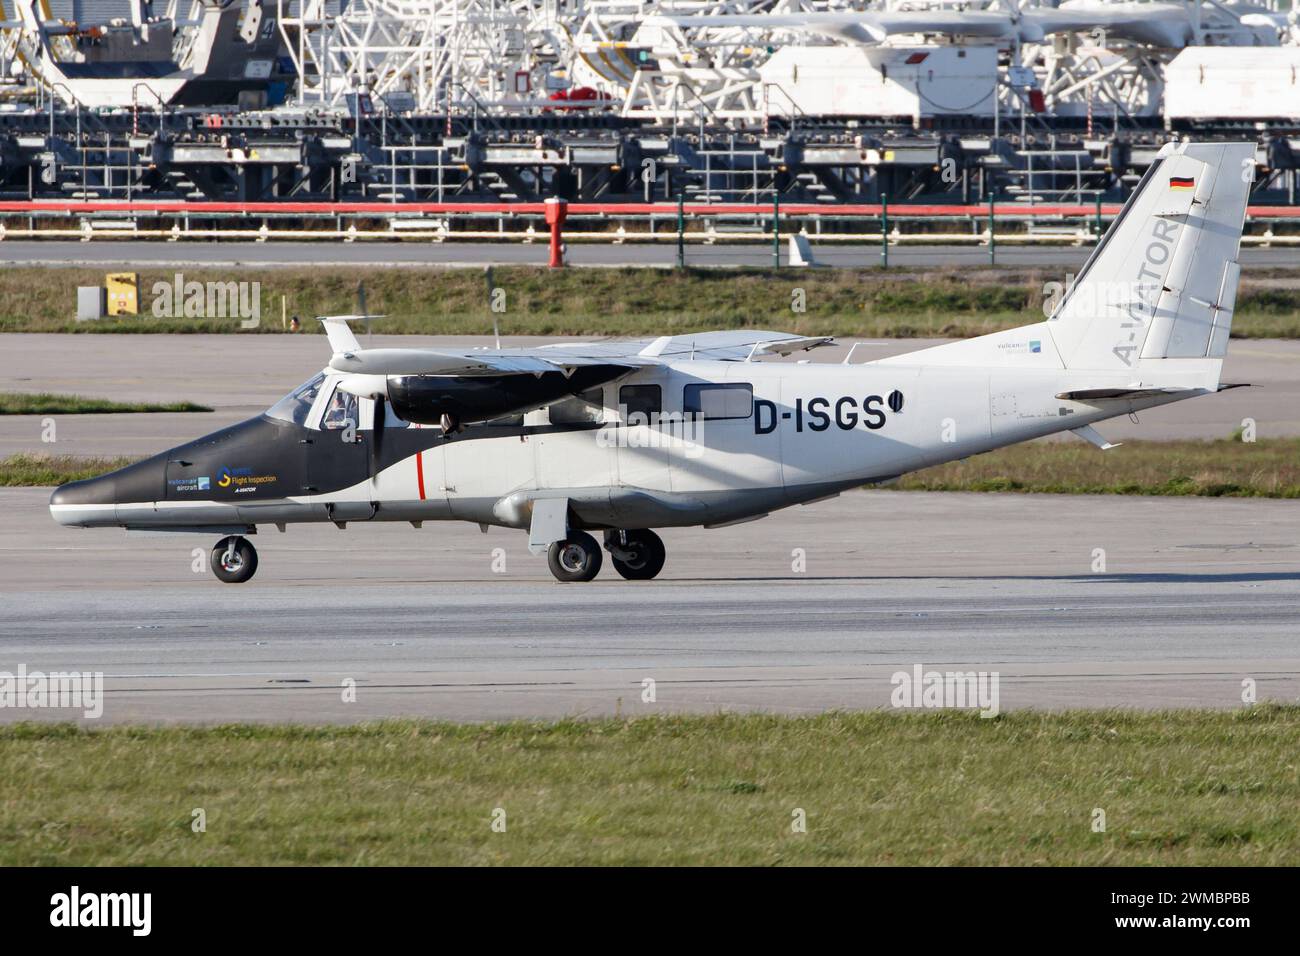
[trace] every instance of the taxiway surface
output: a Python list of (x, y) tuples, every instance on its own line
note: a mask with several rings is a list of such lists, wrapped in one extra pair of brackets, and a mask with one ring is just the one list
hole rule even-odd
[[(1001, 708), (1242, 706), (1243, 681), (1254, 681), (1258, 700), (1300, 698), (1300, 511), (1294, 501), (857, 492), (725, 530), (667, 530), (668, 564), (657, 582), (624, 583), (610, 566), (590, 585), (558, 585), (519, 533), (457, 524), (300, 527), (255, 536), (262, 564), (254, 581), (240, 587), (218, 584), (207, 569), (207, 537), (58, 529), (45, 510), (49, 489), (0, 489), (0, 668), (104, 672), (106, 721), (192, 722), (263, 721), (343, 722), (405, 716), (487, 719), (675, 711), (756, 710), (796, 713), (889, 706), (893, 674), (913, 668), (997, 672)], [(0, 709), (0, 720), (77, 718), (76, 711)], [(654, 702), (643, 700), (646, 679), (654, 681)]]

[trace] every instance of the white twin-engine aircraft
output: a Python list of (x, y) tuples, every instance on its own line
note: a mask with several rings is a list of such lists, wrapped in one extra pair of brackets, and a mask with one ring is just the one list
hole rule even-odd
[(245, 537), (262, 524), (333, 522), (462, 520), (525, 530), (533, 553), (548, 551), (550, 568), (559, 581), (589, 581), (602, 566), (602, 546), (587, 532), (600, 531), (617, 572), (627, 579), (653, 579), (665, 563), (664, 545), (651, 528), (687, 526), (721, 527), (1013, 443), (1068, 430), (1106, 449), (1092, 424), (1112, 417), (1220, 390), (1239, 274), (1237, 254), (1254, 167), (1254, 144), (1167, 144), (1048, 321), (864, 364), (761, 362), (829, 341), (771, 332), (728, 331), (636, 341), (554, 345), (528, 349), (363, 349), (342, 317), (323, 320), (334, 353), (327, 368), (260, 416), (101, 477), (63, 485), (51, 496), (50, 511), (60, 524), (223, 535), (211, 552), (212, 569), (222, 582), (246, 582), (257, 568), (257, 553)]

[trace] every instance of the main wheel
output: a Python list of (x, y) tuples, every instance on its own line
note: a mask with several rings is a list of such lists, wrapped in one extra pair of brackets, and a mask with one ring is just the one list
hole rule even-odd
[(600, 547), (593, 537), (581, 531), (572, 531), (567, 539), (551, 543), (548, 553), (548, 564), (553, 575), (561, 582), (586, 582), (595, 578), (601, 569), (603, 558)]
[(237, 536), (233, 536), (222, 539), (211, 551), (211, 566), (216, 578), (225, 583), (243, 583), (250, 579), (256, 571), (258, 564), (257, 554), (253, 546), (247, 539)]
[(621, 542), (616, 534), (612, 539), (609, 545), (614, 566), (617, 572), (627, 580), (650, 580), (657, 576), (663, 568), (666, 557), (666, 549), (661, 539), (655, 532), (645, 529), (624, 531), (625, 541)]

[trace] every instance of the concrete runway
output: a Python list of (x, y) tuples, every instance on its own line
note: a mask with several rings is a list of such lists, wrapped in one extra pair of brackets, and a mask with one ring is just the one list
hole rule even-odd
[[(302, 527), (256, 536), (261, 562), (256, 579), (244, 586), (219, 585), (205, 566), (211, 539), (189, 535), (125, 536), (122, 532), (59, 529), (45, 511), (49, 489), (0, 489), (0, 669), (104, 671), (107, 721), (214, 722), (238, 720), (353, 721), (389, 716), (428, 716), (467, 720), (734, 709), (798, 713), (889, 706), (892, 674), (921, 663), (926, 669), (998, 672), (1001, 708), (1241, 706), (1242, 680), (1255, 679), (1260, 700), (1300, 698), (1300, 507), (1292, 501), (857, 492), (726, 530), (667, 530), (668, 564), (657, 582), (625, 583), (608, 566), (591, 585), (558, 585), (519, 533), (451, 524)], [(73, 719), (75, 711), (0, 709), (0, 719)], [(1092, 573), (1095, 547), (1106, 549), (1106, 573)], [(655, 680), (656, 702), (642, 702), (642, 681)], [(492, 571), (494, 548), (504, 548), (505, 574)], [(796, 547), (806, 552), (806, 572), (791, 570)], [(356, 702), (342, 701), (346, 680), (356, 681)]]
[[(429, 242), (235, 242), (95, 241), (8, 241), (0, 242), (0, 265), (122, 266), (144, 268), (203, 266), (211, 267), (337, 265), (407, 266), (432, 264), (480, 268), (487, 265), (545, 265), (548, 261), (547, 243)], [(583, 243), (569, 243), (566, 261), (575, 266), (612, 267), (636, 266), (671, 267), (676, 263), (676, 243), (641, 244)], [(989, 265), (988, 248), (973, 244), (945, 246), (894, 246), (889, 252), (890, 266), (971, 268)], [(1092, 247), (1088, 246), (1025, 246), (1005, 244), (996, 247), (996, 264), (1006, 266), (1081, 267)], [(773, 259), (769, 243), (687, 245), (686, 260), (690, 266), (770, 266)], [(879, 266), (879, 245), (818, 244), (813, 236), (814, 253), (819, 264), (841, 267)], [(1300, 249), (1288, 246), (1265, 248), (1247, 246), (1239, 257), (1244, 267), (1279, 268), (1300, 266)], [(788, 257), (783, 245), (781, 260), (784, 265)]]
[[(69, 393), (125, 401), (168, 402), (190, 400), (216, 409), (209, 414), (55, 416), (55, 444), (44, 443), (44, 416), (0, 416), (0, 457), (22, 452), (114, 456), (146, 456), (260, 413), (322, 367), (330, 358), (327, 343), (321, 335), (104, 335), (12, 334), (3, 336), (6, 361), (0, 367), (0, 391)], [(1231, 343), (1223, 380), (1256, 385), (1144, 412), (1136, 424), (1124, 416), (1103, 424), (1099, 430), (1111, 440), (1227, 437), (1247, 416), (1256, 419), (1259, 438), (1300, 435), (1300, 341), (1236, 340)], [(853, 352), (854, 363), (920, 349), (940, 340), (867, 340)], [(489, 337), (374, 336), (373, 346), (443, 345), (448, 346), (491, 345)], [(841, 362), (854, 339), (788, 359)], [(551, 340), (504, 337), (503, 345), (521, 345)]]

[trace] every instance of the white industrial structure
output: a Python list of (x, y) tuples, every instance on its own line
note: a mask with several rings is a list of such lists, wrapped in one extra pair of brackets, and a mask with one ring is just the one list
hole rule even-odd
[(538, 201), (547, 198), (763, 203), (777, 197), (825, 205), (934, 198), (1089, 203), (1126, 194), (1171, 134), (1255, 139), (1260, 149), (1256, 194), (1293, 204), (1300, 198), (1300, 21), (1281, 0), (165, 0), (0, 0), (0, 196), (154, 197), (212, 200)]
[[(1250, 3), (1213, 0), (1035, 0), (885, 0), (872, 4), (839, 0), (350, 0), (268, 0), (248, 8), (279, 32), (299, 78), (292, 98), (299, 106), (344, 106), (352, 96), (369, 96), (401, 111), (514, 114), (597, 108), (648, 121), (755, 127), (777, 118), (910, 118), (916, 125), (933, 116), (1015, 116), (1024, 111), (1064, 117), (1156, 117), (1169, 105), (1177, 118), (1300, 117), (1300, 88), (1289, 82), (1291, 53), (1275, 51), (1245, 59), (1220, 48), (1256, 47), (1300, 50), (1296, 13), (1278, 8), (1279, 0)], [(11, 81), (20, 71), (64, 97), (87, 84), (60, 65), (87, 60), (92, 29), (95, 47), (126, 34), (125, 46), (155, 49), (166, 31), (174, 63), (201, 75), (217, 0), (172, 0), (156, 18), (144, 0), (128, 0), (129, 16), (92, 26), (53, 16), (48, 0), (0, 0), (0, 74)], [(130, 79), (77, 95), (84, 105), (106, 105)]]
[(1296, 13), (1278, 10), (1276, 0), (1258, 4), (1187, 0), (1068, 0), (1058, 5), (997, 0), (955, 3), (948, 0), (891, 0), (871, 5), (812, 0), (355, 0), (331, 14), (321, 0), (277, 1), (279, 22), (302, 76), (297, 102), (339, 104), (350, 93), (398, 94), (418, 110), (517, 112), (551, 108), (557, 90), (585, 90), (579, 105), (657, 121), (757, 124), (778, 116), (874, 117), (983, 116), (1025, 108), (1054, 115), (1159, 116), (1168, 64), (1188, 48), (1296, 46)]

